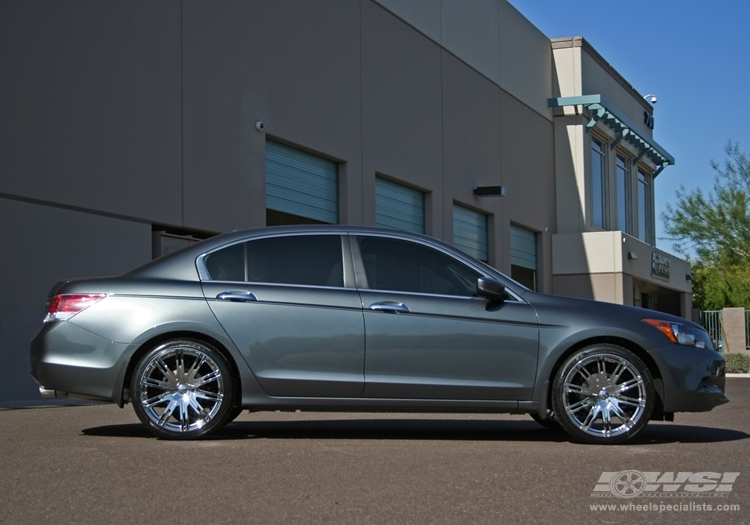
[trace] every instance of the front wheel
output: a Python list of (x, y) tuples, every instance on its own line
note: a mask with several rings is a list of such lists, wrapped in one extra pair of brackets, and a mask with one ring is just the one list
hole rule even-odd
[(222, 425), (232, 409), (232, 396), (233, 388), (231, 372), (223, 356), (215, 349), (204, 342), (190, 339), (175, 339), (159, 345), (148, 352), (140, 359), (134, 371), (131, 382), (131, 396), (136, 414), (144, 425), (157, 436), (169, 439), (192, 439), (206, 436)]
[(552, 408), (562, 428), (576, 441), (593, 444), (611, 444), (623, 442), (635, 436), (649, 421), (655, 400), (655, 392), (651, 375), (643, 362), (631, 351), (615, 345), (601, 344), (582, 349), (566, 360), (554, 378), (552, 394)]

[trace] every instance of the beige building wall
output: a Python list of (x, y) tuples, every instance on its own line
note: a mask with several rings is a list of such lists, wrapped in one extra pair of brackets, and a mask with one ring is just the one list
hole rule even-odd
[[(553, 88), (555, 97), (568, 97), (595, 94), (600, 94), (615, 106), (636, 125), (639, 133), (649, 137), (653, 137), (653, 130), (644, 124), (643, 111), (653, 112), (653, 108), (623, 76), (610, 64), (582, 37), (570, 37), (568, 38), (554, 39), (550, 42), (553, 50)], [(566, 112), (575, 113), (574, 109), (566, 109)]]
[[(618, 231), (603, 231), (592, 225), (591, 150), (592, 137), (596, 136), (607, 147), (606, 166), (609, 182), (613, 186), (617, 153), (640, 162), (631, 168), (628, 186), (630, 213), (635, 213), (633, 200), (638, 188), (636, 167), (654, 174), (658, 168), (647, 156), (640, 156), (638, 150), (626, 140), (619, 140), (618, 129), (604, 120), (592, 120), (593, 113), (579, 104), (556, 109), (554, 119), (557, 234), (552, 236), (553, 270), (553, 291), (557, 294), (570, 295), (617, 303), (661, 309), (689, 318), (692, 309), (690, 267), (687, 262), (668, 254), (626, 233)], [(652, 140), (653, 130), (646, 125), (645, 115), (650, 115), (653, 109), (633, 87), (581, 37), (552, 40), (554, 97), (577, 97), (597, 95), (606, 101), (607, 106), (623, 117), (641, 137)], [(614, 221), (614, 211), (617, 207), (616, 194), (610, 185), (606, 205), (610, 222)], [(651, 269), (654, 256), (661, 262), (670, 261), (670, 272), (668, 278)], [(653, 180), (649, 187), (653, 203)]]

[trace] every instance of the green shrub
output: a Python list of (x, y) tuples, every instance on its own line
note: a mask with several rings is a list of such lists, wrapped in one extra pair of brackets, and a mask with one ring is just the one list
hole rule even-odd
[(750, 355), (742, 353), (725, 353), (724, 356), (726, 368), (726, 373), (746, 373), (750, 372)]

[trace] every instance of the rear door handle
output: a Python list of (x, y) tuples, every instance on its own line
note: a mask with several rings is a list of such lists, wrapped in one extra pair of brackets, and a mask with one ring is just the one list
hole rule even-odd
[(245, 291), (227, 291), (218, 294), (216, 298), (220, 300), (235, 302), (246, 302), (257, 301), (256, 297), (253, 293)]
[(368, 306), (369, 310), (376, 311), (381, 311), (393, 313), (408, 313), (410, 310), (405, 304), (397, 302), (391, 301), (386, 301), (382, 302), (377, 302)]

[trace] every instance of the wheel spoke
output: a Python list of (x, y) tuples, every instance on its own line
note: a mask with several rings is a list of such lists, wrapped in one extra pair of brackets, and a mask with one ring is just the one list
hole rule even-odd
[(581, 425), (581, 429), (587, 432), (589, 431), (591, 426), (597, 418), (600, 412), (600, 408), (597, 404), (593, 404), (586, 418)]
[(637, 376), (632, 379), (621, 384), (617, 385), (615, 389), (611, 390), (611, 393), (615, 395), (619, 394), (628, 390), (632, 387), (637, 385), (641, 385), (643, 382), (640, 376)]
[(151, 377), (146, 377), (142, 383), (143, 386), (151, 388), (157, 388), (165, 390), (171, 390), (169, 383), (166, 381), (160, 381), (156, 379)]
[(601, 410), (602, 418), (602, 431), (605, 436), (610, 436), (612, 431), (611, 414), (609, 407), (605, 407)]
[(210, 411), (208, 408), (204, 408), (198, 401), (195, 396), (191, 396), (190, 401), (190, 406), (192, 407), (202, 420), (201, 424), (205, 424), (210, 419), (208, 416)]
[(627, 363), (624, 359), (620, 359), (617, 364), (615, 369), (612, 373), (610, 377), (609, 386), (615, 387), (619, 379), (623, 372), (628, 369)]
[(633, 427), (635, 423), (630, 417), (621, 410), (619, 406), (612, 404), (611, 407), (612, 410), (615, 414), (622, 422), (625, 426), (625, 427), (629, 429)]
[(155, 364), (160, 370), (171, 386), (173, 384), (176, 388), (177, 379), (174, 373), (168, 365), (160, 358), (155, 360)]
[(149, 408), (156, 406), (163, 402), (166, 398), (167, 401), (173, 392), (164, 392), (146, 400), (141, 402), (143, 406)]
[(186, 380), (191, 382), (194, 381), (196, 375), (201, 366), (206, 362), (206, 356), (202, 354), (199, 358), (194, 361), (191, 367), (186, 376)]
[(590, 400), (588, 399), (583, 399), (573, 404), (566, 407), (566, 411), (570, 414), (573, 414), (584, 408), (590, 404)]
[(641, 399), (632, 398), (623, 396), (617, 396), (618, 405), (624, 404), (628, 406), (639, 407), (641, 408), (645, 406), (645, 400)]
[(586, 382), (592, 377), (591, 373), (586, 369), (584, 364), (582, 363), (577, 363), (574, 368), (574, 371), (581, 375)]
[(156, 423), (160, 426), (164, 426), (172, 415), (174, 411), (178, 404), (174, 399), (171, 399), (168, 405), (164, 411), (158, 419)]
[(592, 396), (596, 394), (593, 390), (586, 386), (572, 383), (567, 383), (564, 385), (566, 392), (570, 393), (582, 395), (587, 396)]
[(189, 412), (188, 408), (189, 404), (184, 401), (182, 398), (179, 404), (179, 417), (180, 427), (183, 432), (188, 431), (190, 426)]
[(223, 395), (219, 393), (212, 392), (203, 390), (196, 390), (194, 393), (196, 398), (203, 399), (215, 402), (219, 402), (223, 399)]
[(193, 386), (197, 388), (202, 386), (206, 384), (217, 380), (221, 378), (221, 373), (219, 370), (215, 370), (210, 373), (205, 375), (200, 378), (195, 382), (194, 382)]
[(602, 378), (606, 376), (606, 365), (605, 358), (603, 355), (599, 355), (596, 360), (597, 372), (599, 378)]

